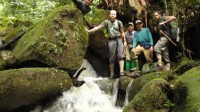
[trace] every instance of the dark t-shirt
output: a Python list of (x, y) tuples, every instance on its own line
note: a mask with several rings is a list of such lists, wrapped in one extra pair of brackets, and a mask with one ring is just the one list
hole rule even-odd
[(72, 0), (78, 9), (82, 11), (83, 15), (87, 14), (91, 9), (88, 5), (85, 5), (85, 2), (82, 0)]

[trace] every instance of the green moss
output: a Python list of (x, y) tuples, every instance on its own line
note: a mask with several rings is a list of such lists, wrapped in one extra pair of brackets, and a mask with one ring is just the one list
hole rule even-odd
[(79, 10), (72, 6), (67, 6), (63, 7), (60, 7), (56, 9), (45, 19), (41, 22), (36, 25), (32, 30), (27, 33), (21, 38), (13, 51), (15, 55), (20, 62), (33, 59), (40, 61), (48, 65), (55, 66), (63, 67), (71, 70), (75, 70), (79, 68), (82, 63), (88, 43), (88, 35), (84, 28), (83, 21), (82, 13)]
[(70, 77), (69, 76), (66, 72), (55, 69), (45, 68), (24, 68), (22, 69), (16, 69), (12, 70), (0, 71), (0, 109), (7, 108), (11, 109), (14, 108), (19, 107), (17, 106), (27, 105), (34, 102), (50, 96), (55, 95), (62, 91), (67, 90), (72, 86), (72, 82)]
[(6, 63), (3, 58), (4, 57), (0, 56), (0, 70), (4, 69), (4, 68), (6, 64)]
[(14, 28), (14, 29), (9, 32), (11, 33), (9, 33), (4, 37), (3, 41), (6, 43), (10, 41), (11, 39), (17, 35), (22, 31), (23, 31), (23, 27), (16, 27), (18, 28)]
[(174, 98), (175, 104), (175, 109), (173, 109), (177, 112), (196, 112), (200, 110), (200, 77), (200, 66), (193, 68), (190, 70), (186, 72), (176, 80), (175, 87), (175, 94)]
[(180, 75), (181, 74), (182, 74), (187, 71), (196, 66), (199, 66), (200, 64), (200, 62), (199, 61), (191, 60), (187, 59), (189, 58), (183, 58), (179, 65), (176, 69), (176, 71), (175, 69), (176, 73)]
[(133, 99), (137, 93), (141, 91), (141, 90), (145, 85), (146, 84), (150, 81), (157, 78), (162, 78), (168, 81), (173, 80), (175, 77), (176, 79), (176, 74), (172, 71), (162, 71), (164, 72), (159, 72), (157, 73), (153, 72), (142, 76), (134, 80), (133, 81), (131, 87), (129, 91), (129, 100)]
[(119, 84), (119, 88), (122, 90), (126, 91), (127, 87), (131, 81), (135, 80), (129, 77), (123, 76), (125, 77), (120, 77)]
[(94, 12), (88, 13), (89, 14), (85, 15), (86, 19), (90, 24), (97, 25), (101, 24), (101, 23), (107, 19), (108, 19), (109, 11), (109, 10), (96, 9), (94, 10), (92, 11)]
[(161, 78), (156, 78), (158, 79), (154, 79), (148, 82), (142, 89), (134, 98), (124, 109), (123, 112), (132, 112), (134, 109), (134, 112), (154, 112), (154, 110), (158, 110), (165, 107), (164, 106), (165, 102), (169, 101), (168, 100), (166, 93), (165, 94), (164, 89), (168, 84), (169, 83), (165, 80)]

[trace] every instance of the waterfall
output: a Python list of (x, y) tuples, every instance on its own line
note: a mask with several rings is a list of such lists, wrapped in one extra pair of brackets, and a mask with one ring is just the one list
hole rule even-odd
[(85, 59), (82, 65), (83, 66), (87, 68), (87, 69), (80, 74), (80, 76), (79, 80), (84, 80), (85, 82), (82, 86), (78, 87), (71, 86), (70, 90), (63, 92), (63, 95), (59, 98), (43, 111), (44, 112), (122, 112), (122, 109), (119, 107), (115, 107), (115, 105), (114, 105), (117, 99), (118, 85), (119, 79), (116, 80), (115, 83), (113, 90), (113, 96), (110, 95), (105, 93), (105, 92), (100, 90), (99, 86), (94, 82), (97, 80), (108, 80), (108, 78), (94, 78), (98, 76), (97, 75), (96, 73), (92, 68), (91, 66)]
[(124, 107), (128, 105), (129, 101), (128, 100), (129, 95), (129, 91), (131, 87), (133, 80), (128, 84), (126, 91), (126, 94), (124, 103)]
[(115, 105), (117, 100), (118, 89), (119, 83), (119, 78), (117, 79), (116, 80), (114, 84), (112, 95), (112, 99), (110, 100), (112, 100), (112, 104)]

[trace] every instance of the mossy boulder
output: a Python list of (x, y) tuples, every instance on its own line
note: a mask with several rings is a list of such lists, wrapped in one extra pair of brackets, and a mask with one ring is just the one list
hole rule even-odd
[[(106, 36), (107, 36), (105, 31), (107, 30), (105, 29), (98, 31), (94, 33), (91, 33), (89, 36), (89, 47), (97, 54), (102, 57), (109, 57), (107, 42), (107, 40)], [(86, 15), (86, 17), (88, 21), (92, 26), (96, 26), (99, 25), (108, 18), (109, 11), (108, 10), (96, 9), (92, 15), (90, 13)]]
[(150, 81), (157, 78), (161, 78), (166, 80), (168, 81), (172, 80), (176, 78), (176, 74), (172, 71), (165, 71), (161, 72), (156, 72), (158, 73), (154, 72), (150, 73), (142, 76), (136, 79), (134, 79), (131, 85), (131, 87), (129, 91), (129, 101), (133, 99), (134, 98), (136, 94), (138, 94), (145, 85)]
[(126, 76), (122, 77), (120, 77), (119, 84), (119, 89), (126, 91), (126, 90), (128, 86), (134, 79)]
[(12, 51), (1, 51), (0, 54), (1, 56), (5, 62), (6, 66), (10, 66), (14, 64), (16, 61), (15, 55), (14, 55)]
[(67, 90), (72, 86), (72, 81), (68, 74), (65, 72), (60, 70), (48, 68), (24, 68), (20, 69), (16, 69), (10, 70), (0, 71), (0, 110), (4, 110), (8, 109), (8, 110), (16, 108), (23, 105), (28, 105), (36, 102), (36, 101), (44, 99), (52, 96), (57, 94), (62, 91)]
[(123, 112), (155, 112), (157, 109), (157, 111), (163, 108), (164, 108), (164, 104), (168, 102), (169, 101), (166, 93), (165, 92), (165, 88), (167, 87), (168, 83), (167, 81), (161, 78), (156, 78), (158, 79), (154, 79), (147, 83), (142, 89), (134, 98), (123, 110)]
[(179, 65), (176, 69), (176, 73), (180, 75), (189, 70), (196, 66), (199, 66), (200, 65), (200, 61), (191, 60), (187, 58), (183, 58)]
[(97, 80), (95, 81), (101, 90), (105, 92), (107, 94), (108, 94), (112, 95), (113, 93), (114, 83), (117, 81), (114, 79), (104, 79), (100, 80)]
[(6, 63), (2, 56), (0, 54), (0, 70), (3, 70), (6, 64)]
[(77, 70), (80, 66), (82, 63), (83, 59), (85, 56), (86, 49), (88, 45), (88, 34), (84, 28), (83, 19), (82, 13), (76, 8), (74, 6), (70, 6), (66, 6), (60, 7), (56, 9), (45, 19), (36, 25), (20, 39), (13, 51), (18, 61), (18, 62), (22, 62), (32, 60), (36, 60), (50, 66), (56, 66), (64, 68), (70, 70)]
[(175, 106), (174, 111), (177, 112), (196, 112), (200, 111), (200, 66), (193, 68), (190, 70), (186, 72), (176, 80), (175, 85), (175, 92), (174, 90), (175, 97), (174, 95)]

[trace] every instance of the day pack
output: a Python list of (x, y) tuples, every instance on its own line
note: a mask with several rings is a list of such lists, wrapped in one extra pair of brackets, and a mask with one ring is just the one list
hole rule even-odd
[[(164, 26), (165, 28), (163, 29), (167, 30), (168, 33), (165, 35), (167, 35), (172, 39), (177, 40), (179, 38), (180, 30), (178, 26), (178, 24), (177, 20), (174, 20)], [(162, 17), (160, 22), (162, 22), (166, 20), (167, 16), (164, 16)]]

